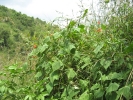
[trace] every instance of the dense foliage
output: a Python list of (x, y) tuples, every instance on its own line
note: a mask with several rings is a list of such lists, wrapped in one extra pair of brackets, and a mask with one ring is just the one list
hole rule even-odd
[[(1, 100), (59, 100), (129, 100), (133, 98), (133, 86), (132, 82), (133, 70), (133, 54), (133, 37), (132, 39), (133, 31), (133, 17), (132, 19), (133, 12), (133, 8), (127, 3), (121, 3), (119, 12), (115, 12), (108, 18), (106, 23), (95, 20), (95, 24), (91, 23), (89, 27), (82, 23), (81, 23), (74, 19), (69, 22), (68, 26), (61, 30), (50, 34), (45, 34), (43, 39), (41, 39), (38, 46), (34, 45), (34, 49), (28, 56), (28, 61), (21, 66), (15, 64), (10, 66), (6, 66), (4, 70), (0, 73), (2, 78), (0, 82), (0, 94)], [(84, 19), (86, 15), (87, 18), (87, 11), (89, 10), (85, 10), (80, 19)], [(36, 62), (34, 68), (33, 66), (33, 62)], [(125, 7), (125, 10), (121, 9)], [(114, 9), (117, 10), (118, 8)]]
[[(26, 14), (22, 14), (21, 12), (16, 12), (15, 10), (11, 9), (8, 8), (4, 6), (0, 6), (0, 49), (2, 49), (4, 47), (9, 47), (14, 48), (18, 46), (17, 44), (21, 43), (23, 44), (28, 43), (29, 45), (33, 45), (32, 42), (35, 41), (33, 42), (39, 41), (34, 38), (39, 37), (44, 37), (44, 34), (48, 34), (48, 32), (52, 33), (53, 32), (60, 29), (59, 28), (57, 25), (51, 25), (50, 23), (46, 23), (46, 21), (43, 21), (38, 18), (35, 18), (27, 16)], [(27, 42), (30, 42), (25, 40), (30, 40), (31, 43), (30, 44)]]

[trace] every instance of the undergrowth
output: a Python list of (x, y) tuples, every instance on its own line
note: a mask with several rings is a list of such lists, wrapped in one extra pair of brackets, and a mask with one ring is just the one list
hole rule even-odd
[[(1, 100), (85, 100), (129, 100), (133, 98), (133, 89), (132, 85), (133, 67), (132, 68), (133, 62), (133, 50), (132, 52), (133, 46), (132, 38), (133, 20), (132, 18), (133, 12), (132, 8), (128, 7), (128, 3), (123, 3), (120, 7), (124, 8), (119, 10), (119, 12), (112, 12), (116, 15), (110, 15), (106, 20), (109, 22), (101, 22), (97, 20), (94, 21), (95, 24), (90, 24), (88, 28), (87, 25), (76, 20), (72, 19), (66, 27), (60, 31), (47, 35), (39, 44), (28, 56), (28, 60), (22, 65), (14, 64), (10, 66), (6, 66), (4, 70), (0, 74), (3, 77), (0, 81), (0, 94)], [(82, 15), (80, 19), (87, 17), (88, 10), (86, 9)], [(126, 10), (126, 14), (120, 14), (125, 12)]]

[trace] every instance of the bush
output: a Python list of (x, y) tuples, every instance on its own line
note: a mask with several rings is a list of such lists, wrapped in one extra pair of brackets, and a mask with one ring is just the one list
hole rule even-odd
[[(117, 11), (114, 17), (109, 17), (108, 22), (104, 23), (93, 21), (98, 24), (91, 24), (89, 28), (89, 32), (87, 31), (88, 29), (86, 25), (74, 20), (70, 21), (68, 26), (60, 31), (52, 34), (51, 33), (46, 36), (43, 41), (39, 41), (39, 45), (34, 47), (34, 50), (30, 53), (29, 58), (31, 66), (36, 58), (36, 69), (35, 67), (36, 74), (32, 76), (32, 81), (30, 84), (24, 85), (23, 76), (29, 75), (33, 71), (27, 70), (28, 64), (24, 65), (23, 67), (19, 67), (15, 65), (7, 67), (12, 80), (7, 81), (0, 81), (0, 87), (1, 99), (3, 100), (9, 97), (13, 100), (17, 99), (34, 100), (84, 100), (121, 100), (126, 99), (124, 100), (129, 100), (133, 98), (133, 89), (132, 85), (133, 67), (132, 68), (133, 62), (133, 50), (132, 33), (128, 33), (132, 31), (132, 22), (129, 22), (133, 19), (127, 9), (127, 14), (128, 18), (124, 18), (121, 22), (122, 16), (118, 16)], [(13, 81), (14, 76), (19, 76), (21, 83)], [(80, 20), (86, 16), (88, 10), (85, 10), (83, 15)], [(4, 73), (1, 74), (4, 75)]]
[(1, 42), (0, 40), (0, 45), (4, 47), (9, 47), (10, 41), (10, 31), (7, 25), (3, 23), (1, 23), (0, 32), (0, 38)]

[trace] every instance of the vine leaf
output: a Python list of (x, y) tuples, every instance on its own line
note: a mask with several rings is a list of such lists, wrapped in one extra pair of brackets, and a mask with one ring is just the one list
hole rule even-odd
[(84, 93), (83, 92), (79, 98), (79, 100), (89, 100), (90, 99), (89, 96), (88, 91), (87, 89)]
[(103, 96), (105, 91), (101, 89), (97, 89), (99, 90), (95, 90), (94, 93), (95, 98), (99, 98)]
[(53, 71), (60, 69), (60, 67), (64, 64), (59, 60), (60, 61), (57, 60), (52, 63), (52, 67)]
[(103, 58), (102, 58), (100, 62), (100, 63), (105, 69), (106, 71), (107, 69), (111, 64), (112, 62), (113, 61), (109, 59), (107, 60)]
[(119, 88), (119, 84), (115, 83), (110, 83), (110, 84), (106, 90), (107, 93), (112, 93), (110, 92), (115, 91)]
[(34, 76), (37, 78), (38, 78), (43, 75), (42, 74), (41, 72), (40, 72), (36, 72), (38, 73)]
[(78, 74), (71, 68), (69, 68), (67, 72), (67, 75), (68, 79), (72, 79)]
[(94, 53), (97, 54), (101, 49), (104, 45), (104, 42), (100, 42), (100, 44), (95, 48)]
[(49, 94), (50, 94), (51, 90), (52, 92), (53, 87), (52, 83), (48, 83), (46, 86), (46, 88)]
[(85, 9), (84, 13), (82, 17), (83, 18), (87, 15), (88, 11), (88, 9)]
[(59, 79), (59, 71), (57, 70), (53, 72), (50, 74), (50, 80), (53, 85), (53, 83), (54, 81)]
[(129, 86), (125, 86), (121, 88), (120, 88), (117, 93), (118, 94), (117, 97), (118, 99), (122, 94), (126, 99), (127, 100), (131, 99), (131, 95), (130, 88)]

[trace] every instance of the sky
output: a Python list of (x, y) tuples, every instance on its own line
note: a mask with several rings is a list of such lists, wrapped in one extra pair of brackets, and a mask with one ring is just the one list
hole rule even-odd
[[(39, 18), (46, 21), (51, 21), (58, 17), (61, 17), (63, 13), (64, 16), (66, 16), (70, 18), (73, 18), (74, 16), (78, 16), (77, 15), (81, 9), (80, 9), (78, 5), (82, 3), (79, 2), (79, 0), (0, 0), (0, 5), (3, 5), (7, 7), (23, 13), (29, 15), (27, 16), (32, 16), (36, 18), (38, 17)], [(91, 4), (91, 1), (95, 2), (94, 3), (94, 5), (97, 0), (81, 0), (82, 1), (83, 1), (84, 6), (87, 6), (88, 8), (88, 4)]]

